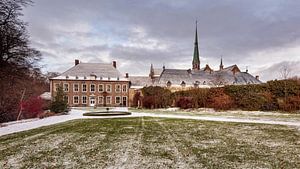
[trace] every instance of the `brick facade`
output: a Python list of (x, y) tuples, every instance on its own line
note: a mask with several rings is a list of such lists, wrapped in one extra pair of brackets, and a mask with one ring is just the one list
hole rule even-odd
[(51, 82), (50, 89), (52, 98), (54, 98), (57, 86), (62, 85), (67, 96), (68, 104), (73, 107), (97, 106), (101, 107), (102, 106), (129, 106), (129, 81), (114, 81), (92, 80), (70, 80), (52, 79)]

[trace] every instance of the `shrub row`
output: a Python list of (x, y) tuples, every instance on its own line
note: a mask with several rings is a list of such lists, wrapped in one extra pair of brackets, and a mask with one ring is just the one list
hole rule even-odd
[(235, 109), (250, 110), (255, 110), (270, 111), (274, 110), (291, 111), (300, 110), (300, 85), (299, 80), (274, 80), (263, 84), (249, 85), (234, 85), (216, 88), (204, 89), (200, 88), (184, 91), (180, 91), (172, 93), (167, 89), (160, 87), (146, 87), (142, 89), (142, 96), (138, 95), (135, 99), (141, 101), (144, 108), (161, 108), (175, 106), (183, 109), (204, 107), (213, 108), (221, 110)]

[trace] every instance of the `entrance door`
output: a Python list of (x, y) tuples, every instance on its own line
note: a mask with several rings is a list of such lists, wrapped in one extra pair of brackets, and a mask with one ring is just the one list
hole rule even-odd
[(125, 106), (127, 106), (127, 97), (123, 97), (122, 101), (122, 105)]
[(95, 99), (96, 98), (92, 97), (90, 99), (90, 106), (95, 106)]

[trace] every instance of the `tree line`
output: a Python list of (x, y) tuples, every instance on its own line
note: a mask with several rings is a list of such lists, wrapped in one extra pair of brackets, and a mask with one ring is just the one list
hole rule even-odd
[(38, 95), (48, 90), (49, 85), (46, 80), (46, 77), (41, 73), (39, 65), (38, 65), (41, 58), (41, 53), (30, 46), (29, 37), (28, 33), (26, 29), (27, 23), (21, 20), (21, 16), (23, 15), (22, 10), (26, 7), (34, 3), (30, 0), (1, 0), (0, 3), (0, 76), (0, 122), (16, 120), (22, 106), (31, 110), (31, 112), (25, 112), (22, 114), (23, 118), (34, 116), (39, 106), (37, 105), (33, 105), (29, 106), (29, 103), (36, 104), (41, 100), (36, 100)]

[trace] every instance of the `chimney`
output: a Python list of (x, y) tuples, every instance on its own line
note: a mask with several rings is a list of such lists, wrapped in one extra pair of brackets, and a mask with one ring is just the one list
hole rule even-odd
[(117, 68), (116, 63), (116, 61), (113, 61), (112, 64), (114, 68)]
[(79, 60), (77, 59), (75, 59), (75, 66), (79, 64)]
[(129, 74), (127, 72), (125, 75), (125, 78), (129, 78)]
[(259, 80), (259, 76), (257, 75), (254, 77), (258, 80)]

